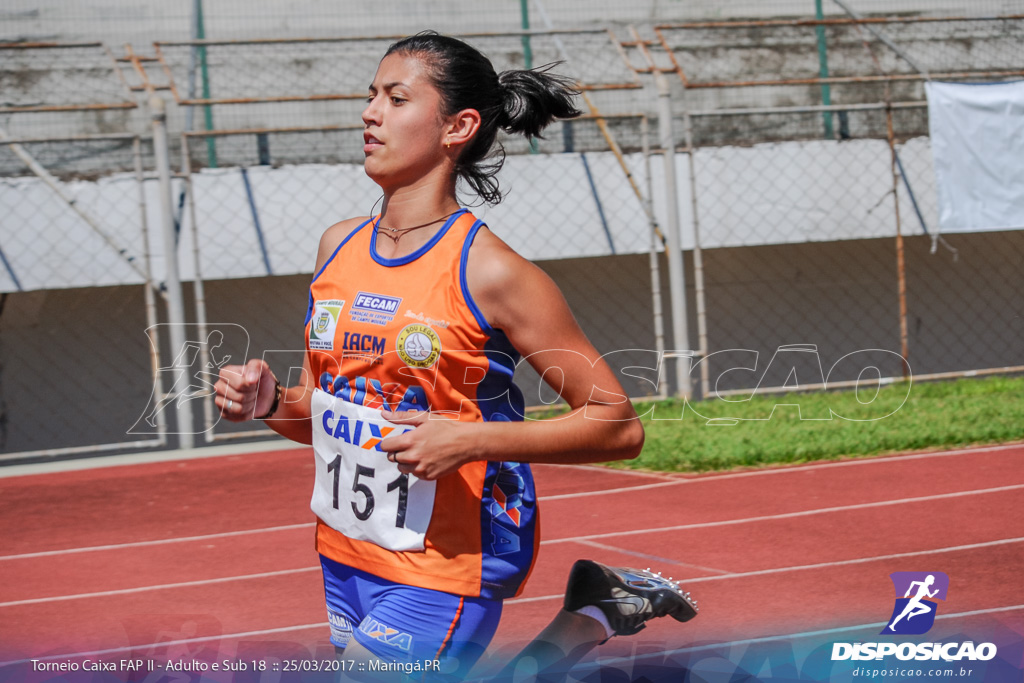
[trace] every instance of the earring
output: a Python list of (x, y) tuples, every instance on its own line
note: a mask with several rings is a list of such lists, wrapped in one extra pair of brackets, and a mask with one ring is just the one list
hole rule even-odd
[(447, 140), (446, 143), (446, 148), (449, 149), (450, 149), (451, 144), (450, 140)]

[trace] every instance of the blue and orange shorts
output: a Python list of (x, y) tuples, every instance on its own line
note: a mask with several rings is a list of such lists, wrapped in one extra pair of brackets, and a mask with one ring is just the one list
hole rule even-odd
[(331, 643), (343, 650), (352, 638), (382, 661), (414, 663), (441, 660), (441, 671), (466, 672), (484, 651), (495, 633), (502, 611), (502, 601), (460, 596), (433, 590), (398, 584), (336, 562), (321, 555), (328, 615), (331, 628)]

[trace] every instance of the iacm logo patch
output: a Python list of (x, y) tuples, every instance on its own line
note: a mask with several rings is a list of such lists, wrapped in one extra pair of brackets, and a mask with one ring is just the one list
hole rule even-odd
[(896, 597), (893, 613), (881, 634), (894, 634), (913, 635), (924, 634), (932, 628), (938, 607), (936, 600), (946, 600), (949, 583), (949, 576), (942, 572), (895, 572), (889, 575), (894, 585)]

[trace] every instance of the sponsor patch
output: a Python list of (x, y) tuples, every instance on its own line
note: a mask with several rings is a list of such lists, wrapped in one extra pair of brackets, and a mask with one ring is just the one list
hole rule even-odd
[(328, 609), (328, 617), (330, 628), (332, 642), (339, 647), (345, 647), (351, 638), (353, 629), (350, 621), (344, 616), (332, 610)]
[(309, 337), (309, 348), (317, 350), (333, 350), (335, 332), (340, 314), (345, 304), (345, 300), (326, 300), (315, 302), (310, 324)]
[(412, 643), (413, 639), (411, 635), (385, 625), (371, 617), (366, 617), (360, 625), (359, 630), (366, 635), (378, 641), (398, 649), (404, 652), (409, 652), (412, 647)]
[(350, 319), (354, 322), (358, 322), (379, 325), (386, 325), (394, 319), (402, 300), (401, 298), (373, 293), (359, 292), (354, 299), (350, 312)]
[(344, 332), (342, 336), (341, 350), (343, 351), (343, 358), (358, 360), (370, 364), (381, 365), (387, 342), (386, 337), (379, 337), (375, 335)]
[(447, 329), (450, 324), (448, 321), (440, 319), (435, 319), (428, 316), (421, 312), (417, 313), (410, 310), (406, 310), (404, 317), (413, 319), (431, 326)]
[(441, 352), (441, 343), (437, 334), (431, 327), (421, 324), (412, 324), (407, 326), (399, 333), (396, 344), (398, 355), (408, 366), (419, 368), (428, 368), (435, 364)]

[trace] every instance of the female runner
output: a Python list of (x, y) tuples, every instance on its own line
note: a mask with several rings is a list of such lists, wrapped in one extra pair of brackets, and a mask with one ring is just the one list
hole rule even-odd
[[(305, 383), (283, 389), (263, 360), (223, 368), (215, 400), (227, 420), (262, 419), (279, 434), (315, 447), (317, 474), (311, 507), (318, 517), (316, 543), (323, 569), (332, 641), (349, 659), (398, 661), (449, 660), (449, 671), (466, 672), (494, 634), (504, 599), (519, 594), (532, 567), (539, 542), (537, 509), (529, 463), (583, 463), (636, 457), (644, 441), (643, 428), (614, 374), (580, 330), (558, 288), (543, 271), (517, 254), (458, 203), (458, 181), (489, 204), (502, 199), (496, 176), (504, 154), (492, 155), (498, 129), (534, 138), (552, 120), (578, 116), (571, 81), (543, 70), (495, 72), (489, 60), (465, 42), (424, 32), (391, 45), (380, 63), (363, 113), (365, 170), (384, 192), (380, 215), (345, 220), (325, 230), (319, 246), (306, 321)], [(554, 631), (567, 633), (569, 621), (583, 629), (582, 641), (599, 642), (613, 633), (632, 631), (651, 615), (693, 616), (673, 586), (648, 585), (648, 610), (625, 625), (613, 603), (562, 617)], [(511, 380), (518, 359), (523, 356), (572, 408), (563, 418), (523, 421), (523, 397)], [(618, 580), (590, 567), (588, 585), (574, 590), (596, 602)]]

